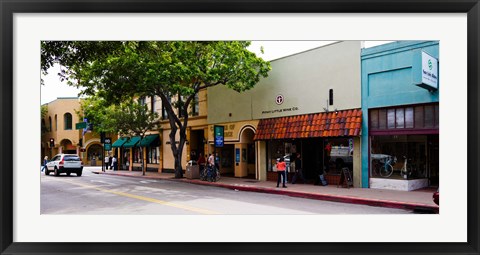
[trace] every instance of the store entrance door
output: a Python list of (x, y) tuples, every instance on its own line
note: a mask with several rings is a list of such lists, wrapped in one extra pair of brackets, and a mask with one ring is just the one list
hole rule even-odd
[(428, 175), (430, 184), (430, 186), (437, 186), (438, 188), (439, 182), (439, 139), (438, 135), (431, 135), (429, 136), (428, 137), (428, 168), (427, 168), (429, 171)]
[(322, 139), (318, 138), (312, 138), (310, 139), (306, 139), (302, 141), (301, 148), (301, 153), (303, 161), (302, 164), (303, 169), (306, 179), (315, 181), (318, 176), (323, 170), (323, 143)]

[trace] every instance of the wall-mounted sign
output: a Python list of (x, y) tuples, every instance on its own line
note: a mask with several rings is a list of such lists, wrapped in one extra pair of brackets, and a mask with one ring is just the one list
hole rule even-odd
[(276, 96), (276, 100), (275, 100), (277, 105), (281, 105), (284, 101), (284, 99), (283, 95), (278, 95)]
[(214, 137), (215, 147), (223, 147), (224, 143), (224, 126), (215, 125), (214, 128)]
[(438, 59), (423, 51), (419, 51), (415, 53), (413, 68), (414, 83), (418, 86), (431, 91), (438, 90)]
[(236, 163), (239, 163), (240, 161), (240, 150), (241, 149), (237, 148), (235, 150), (235, 159)]

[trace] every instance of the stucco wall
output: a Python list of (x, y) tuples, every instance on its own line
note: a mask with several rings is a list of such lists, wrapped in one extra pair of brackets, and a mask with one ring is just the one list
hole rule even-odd
[[(75, 124), (80, 122), (78, 116), (76, 112), (80, 109), (79, 98), (59, 98), (47, 104), (48, 110), (47, 116), (45, 118), (46, 127), (50, 129), (49, 120), (50, 116), (52, 120), (52, 128), (49, 132), (45, 133), (42, 137), (42, 142), (47, 143), (47, 145), (50, 138), (55, 138), (55, 146), (57, 147), (62, 140), (67, 139), (71, 141), (74, 146), (78, 145), (79, 139), (79, 131), (75, 129)], [(72, 130), (64, 130), (64, 114), (68, 112), (72, 115)], [(55, 115), (57, 115), (57, 124), (55, 121)]]
[[(338, 109), (339, 110), (357, 108), (361, 108), (360, 93), (360, 55), (361, 45), (360, 41), (346, 41), (332, 44), (301, 53), (275, 60), (271, 62), (272, 69), (267, 78), (261, 80), (252, 90), (240, 93), (228, 89), (222, 86), (213, 87), (208, 89), (208, 124), (286, 116), (319, 112), (323, 112), (326, 107), (330, 88), (334, 91), (334, 104), (328, 106), (330, 110)], [(284, 99), (283, 104), (276, 104), (276, 98), (280, 94)]]
[(363, 113), (362, 130), (362, 187), (368, 187), (369, 181), (368, 167), (369, 151), (368, 109), (373, 108), (401, 105), (418, 104), (435, 102), (439, 102), (439, 92), (441, 87), (440, 76), (439, 79), (439, 90), (432, 92), (415, 85), (413, 79), (415, 52), (424, 51), (439, 60), (439, 69), (441, 65), (439, 55), (439, 41), (399, 41), (362, 50), (362, 60), (361, 64), (362, 68), (362, 109)]

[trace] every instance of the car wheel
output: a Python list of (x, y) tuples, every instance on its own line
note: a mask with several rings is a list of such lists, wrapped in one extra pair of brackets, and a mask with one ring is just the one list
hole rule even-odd
[(57, 176), (59, 176), (59, 173), (58, 168), (55, 167), (54, 171), (54, 175)]
[(49, 175), (50, 173), (46, 167), (45, 171), (45, 175)]
[(77, 176), (81, 176), (82, 175), (82, 171), (81, 170), (77, 172)]

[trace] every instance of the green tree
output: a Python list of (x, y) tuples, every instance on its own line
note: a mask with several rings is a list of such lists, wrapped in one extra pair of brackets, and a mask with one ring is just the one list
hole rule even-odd
[[(158, 124), (158, 113), (149, 111), (146, 105), (142, 105), (132, 100), (131, 99), (115, 105), (107, 103), (107, 101), (97, 96), (93, 96), (83, 100), (81, 104), (81, 110), (76, 113), (80, 116), (85, 115), (89, 122), (94, 124), (94, 130), (97, 132), (101, 132), (132, 136), (138, 136), (143, 139), (148, 131), (156, 129)], [(145, 176), (146, 166), (142, 155), (142, 172)], [(140, 146), (140, 152), (143, 156), (143, 150)]]
[[(188, 122), (188, 108), (197, 93), (202, 90), (212, 86), (222, 85), (239, 92), (253, 88), (262, 77), (267, 77), (270, 68), (270, 64), (246, 49), (251, 42), (241, 41), (177, 41), (147, 42), (129, 41), (127, 42), (42, 42), (42, 69), (44, 73), (53, 63), (57, 62), (64, 66), (64, 70), (59, 75), (69, 81), (71, 85), (80, 86), (84, 89), (83, 93), (91, 95), (97, 94), (109, 102), (123, 101), (128, 98), (156, 95), (160, 97), (163, 106), (166, 110), (171, 131), (169, 135), (171, 149), (175, 160), (175, 178), (182, 178), (182, 172), (181, 162), (183, 149), (186, 139), (186, 130)], [(177, 132), (179, 133), (179, 144), (175, 143)]]

